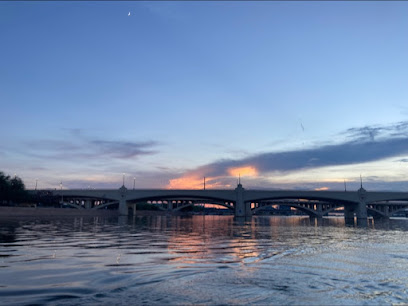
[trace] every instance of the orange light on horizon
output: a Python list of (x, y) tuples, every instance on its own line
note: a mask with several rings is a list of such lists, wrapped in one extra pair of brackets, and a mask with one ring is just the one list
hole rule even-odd
[(203, 179), (200, 179), (196, 177), (186, 176), (187, 177), (182, 177), (174, 179), (170, 179), (169, 184), (165, 187), (168, 189), (202, 189), (203, 187)]
[(258, 174), (258, 170), (253, 166), (242, 166), (244, 167), (229, 168), (228, 170), (228, 174), (231, 176), (236, 176), (234, 177), (243, 176), (257, 176)]
[[(165, 188), (168, 189), (204, 189), (204, 177), (199, 177), (196, 175), (187, 175), (182, 177), (168, 180), (170, 181)], [(231, 188), (231, 185), (222, 181), (221, 177), (206, 177), (206, 183), (205, 185), (206, 189), (218, 189)]]
[(325, 191), (329, 190), (329, 187), (319, 187), (321, 188), (316, 188), (313, 190), (318, 191)]

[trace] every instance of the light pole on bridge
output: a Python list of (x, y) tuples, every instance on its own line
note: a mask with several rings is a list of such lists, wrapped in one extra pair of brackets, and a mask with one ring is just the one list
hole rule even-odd
[[(60, 189), (62, 192), (62, 186), (63, 188), (62, 180), (60, 183)], [(61, 205), (63, 202), (63, 196), (61, 192)]]

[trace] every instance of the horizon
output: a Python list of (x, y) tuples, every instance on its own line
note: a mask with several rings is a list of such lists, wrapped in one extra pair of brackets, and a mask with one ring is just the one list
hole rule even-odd
[(346, 183), (349, 191), (359, 190), (361, 174), (364, 188), (369, 191), (408, 191), (408, 60), (408, 2), (340, 2), (336, 1), (268, 2), (66, 2), (22, 2), (0, 1), (0, 33), (5, 47), (1, 48), (0, 105), (2, 110), (0, 152), (0, 172), (20, 177), (28, 189), (60, 189), (83, 189), (120, 188), (124, 172), (127, 189), (137, 189), (200, 189), (206, 176), (206, 189), (233, 189), (239, 176), (246, 189), (285, 189), (341, 191)]

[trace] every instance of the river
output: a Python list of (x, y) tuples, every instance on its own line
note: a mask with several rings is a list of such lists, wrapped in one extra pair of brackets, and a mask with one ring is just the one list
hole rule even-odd
[(147, 305), (178, 304), (294, 304), (298, 305), (333, 304), (399, 304), (408, 302), (408, 219), (395, 219), (380, 221), (370, 219), (367, 227), (345, 226), (343, 218), (327, 218), (311, 220), (306, 217), (275, 217), (263, 216), (253, 217), (249, 220), (237, 220), (232, 216), (145, 216), (133, 218), (76, 217), (47, 219), (2, 219), (0, 224), (0, 293), (2, 305), (25, 305), (30, 304), (63, 305), (89, 304), (94, 305), (143, 304)]

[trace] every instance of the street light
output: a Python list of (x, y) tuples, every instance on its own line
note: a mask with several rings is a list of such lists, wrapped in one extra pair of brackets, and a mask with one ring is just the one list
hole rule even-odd
[[(61, 204), (63, 204), (63, 196), (61, 192)], [(60, 188), (62, 192), (62, 180), (60, 183)]]
[(136, 178), (134, 176), (134, 178), (133, 191), (135, 188), (135, 182)]
[(37, 189), (38, 179), (36, 179), (35, 188), (36, 191)]

